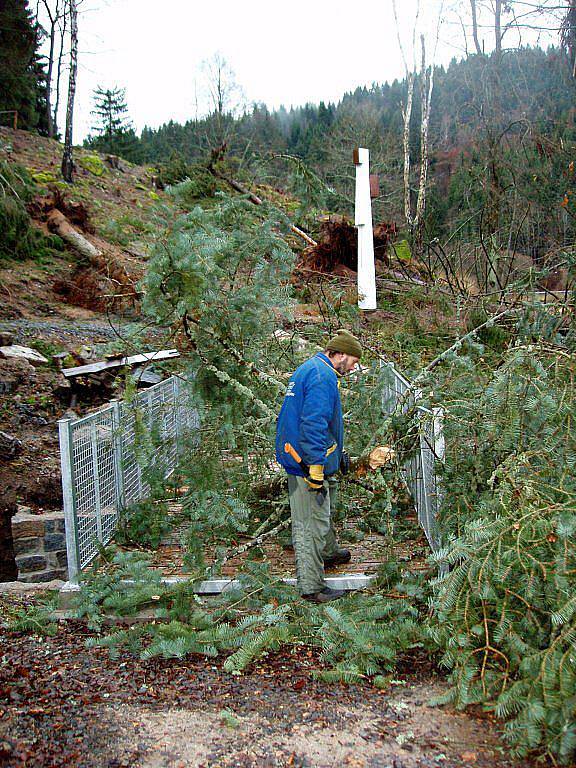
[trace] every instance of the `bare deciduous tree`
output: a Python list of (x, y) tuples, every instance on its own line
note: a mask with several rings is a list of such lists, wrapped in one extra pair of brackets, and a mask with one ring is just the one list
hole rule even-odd
[(74, 101), (76, 88), (78, 41), (78, 19), (77, 0), (68, 0), (69, 7), (70, 27), (70, 68), (68, 88), (68, 97), (66, 115), (66, 122), (64, 147), (61, 170), (64, 180), (69, 183), (73, 182), (72, 134), (73, 128)]
[(426, 61), (426, 48), (424, 35), (420, 34), (421, 60), (419, 78), (420, 82), (421, 108), (420, 141), (420, 169), (416, 208), (414, 213), (411, 196), (411, 168), (410, 129), (415, 83), (418, 76), (416, 61), (416, 35), (420, 11), (420, 3), (417, 4), (412, 34), (412, 46), (413, 60), (412, 69), (408, 67), (407, 60), (402, 42), (396, 4), (396, 0), (393, 0), (393, 9), (398, 36), (398, 41), (405, 69), (407, 88), (406, 104), (403, 108), (404, 187), (404, 209), (406, 221), (417, 243), (421, 243), (426, 204), (429, 157), (429, 127), (434, 76), (434, 62), (443, 12), (443, 1), (440, 6), (437, 24), (434, 51), (430, 65)]
[[(66, 3), (59, 0), (42, 0), (42, 6), (44, 10), (47, 21), (49, 46), (47, 58), (46, 87), (46, 115), (48, 131), (48, 136), (53, 137), (57, 132), (57, 128), (56, 111), (53, 107), (51, 99), (54, 67), (57, 44), (57, 31), (62, 22), (62, 18), (66, 12)], [(57, 71), (58, 89), (61, 68), (60, 64), (63, 50), (63, 39), (61, 36), (59, 51), (59, 64)], [(43, 20), (43, 24), (47, 22)]]
[(469, 0), (470, 2), (472, 22), (472, 32), (476, 51), (478, 55), (483, 55), (483, 50), (480, 44), (478, 33), (478, 20), (477, 11), (476, 0)]
[(238, 116), (245, 107), (245, 97), (242, 87), (238, 84), (235, 73), (227, 61), (220, 53), (216, 53), (210, 58), (203, 61), (201, 65), (202, 84), (204, 93), (204, 99), (211, 119), (207, 124), (210, 128), (213, 135), (207, 136), (208, 142), (211, 146), (221, 145), (229, 139), (229, 132), (233, 127), (234, 122), (232, 118)]

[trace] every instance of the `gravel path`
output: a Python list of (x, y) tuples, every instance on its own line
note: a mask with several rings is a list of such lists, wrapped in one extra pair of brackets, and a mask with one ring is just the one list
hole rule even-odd
[(23, 341), (36, 335), (38, 331), (51, 334), (61, 334), (64, 339), (83, 339), (89, 336), (100, 336), (109, 339), (117, 339), (117, 334), (108, 323), (96, 322), (84, 322), (55, 320), (34, 320), (19, 319), (0, 321), (0, 331), (9, 331), (14, 333), (18, 341)]

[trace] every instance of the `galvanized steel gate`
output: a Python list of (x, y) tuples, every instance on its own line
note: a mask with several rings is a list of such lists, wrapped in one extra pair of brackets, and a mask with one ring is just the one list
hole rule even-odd
[(63, 419), (58, 422), (60, 443), (69, 580), (75, 583), (81, 570), (93, 560), (100, 548), (111, 541), (123, 510), (148, 496), (150, 488), (143, 474), (142, 441), (137, 435), (142, 432), (150, 436), (154, 447), (153, 465), (167, 478), (177, 466), (181, 437), (199, 427), (198, 415), (188, 400), (188, 396), (178, 377), (172, 377), (139, 393), (131, 401), (114, 401), (99, 411), (76, 420)]

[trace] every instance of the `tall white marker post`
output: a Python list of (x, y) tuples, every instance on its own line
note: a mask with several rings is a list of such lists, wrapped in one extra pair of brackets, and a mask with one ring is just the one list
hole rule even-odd
[(355, 205), (355, 223), (358, 233), (358, 307), (363, 310), (372, 310), (377, 309), (372, 218), (369, 167), (369, 150), (364, 148), (354, 149), (354, 160), (356, 167)]

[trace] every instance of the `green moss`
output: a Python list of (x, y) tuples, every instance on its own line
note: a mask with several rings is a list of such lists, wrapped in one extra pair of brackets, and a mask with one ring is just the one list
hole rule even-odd
[(99, 155), (94, 154), (90, 155), (85, 155), (79, 159), (79, 165), (94, 175), (100, 177), (104, 175), (106, 171), (105, 167)]
[(33, 180), (37, 183), (43, 185), (54, 183), (58, 181), (58, 180), (54, 173), (47, 171), (33, 171), (31, 175)]

